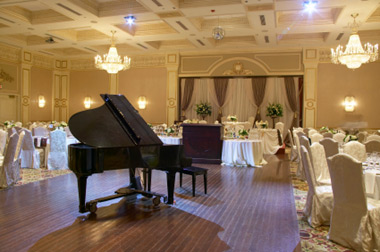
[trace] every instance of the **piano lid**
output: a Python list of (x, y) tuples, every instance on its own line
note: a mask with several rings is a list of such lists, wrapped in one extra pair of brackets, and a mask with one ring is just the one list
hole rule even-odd
[(68, 124), (73, 136), (86, 145), (97, 147), (126, 147), (154, 145), (162, 145), (161, 141), (158, 137), (139, 114), (137, 110), (131, 105), (124, 95), (119, 95), (101, 94), (105, 104), (97, 108), (76, 113), (69, 120)]

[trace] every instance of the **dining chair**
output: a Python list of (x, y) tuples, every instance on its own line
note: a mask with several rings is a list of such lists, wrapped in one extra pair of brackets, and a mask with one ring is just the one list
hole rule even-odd
[(30, 130), (24, 129), (25, 134), (22, 146), (21, 155), (21, 168), (32, 168), (36, 169), (40, 168), (40, 157), (43, 151), (42, 149), (37, 150), (34, 145), (32, 134)]
[(0, 156), (3, 156), (4, 154), (6, 144), (8, 135), (7, 131), (5, 131), (0, 129)]
[(311, 166), (310, 156), (305, 146), (301, 146), (301, 159), (303, 163), (305, 170), (306, 179), (308, 184), (308, 190), (305, 207), (304, 206), (303, 212), (310, 226), (315, 227), (313, 228), (323, 225), (329, 225), (330, 221), (331, 213), (333, 205), (333, 198), (331, 186), (326, 185), (324, 186), (318, 186), (315, 177), (315, 175)]
[(324, 147), (326, 158), (330, 157), (331, 156), (335, 155), (339, 153), (339, 146), (338, 142), (331, 138), (324, 138), (318, 142)]
[(299, 162), (298, 153), (297, 147), (294, 140), (292, 132), (288, 128), (288, 133), (290, 141), (291, 147), (290, 160), (294, 162)]
[(302, 137), (306, 137), (306, 135), (303, 131), (299, 131), (294, 134), (293, 133), (295, 144), (297, 148), (299, 160), (297, 169), (296, 173), (297, 177), (298, 177), (303, 180), (306, 180), (305, 171), (304, 171), (301, 153), (301, 147), (300, 138)]
[(50, 143), (47, 148), (48, 148), (47, 155), (47, 167), (49, 170), (53, 170), (68, 169), (68, 158), (67, 154), (66, 137), (66, 132), (57, 129), (51, 132), (50, 131), (50, 135), (49, 139)]
[(324, 138), (333, 138), (333, 133), (329, 132), (326, 132), (322, 134)]
[(357, 160), (357, 161), (362, 162), (366, 161), (367, 157), (365, 145), (356, 141), (351, 141), (343, 145), (343, 153), (345, 153), (351, 156)]
[(364, 143), (366, 150), (367, 153), (378, 152), (380, 153), (380, 141), (375, 140), (371, 140), (369, 141), (368, 141)]
[(282, 122), (277, 122), (275, 125), (275, 129), (278, 129), (280, 131), (282, 138), (284, 133), (284, 131), (283, 133), (284, 129), (284, 123)]
[(328, 163), (332, 185), (334, 202), (331, 219), (330, 228), (328, 235), (329, 239), (345, 247), (352, 248), (357, 251), (372, 251), (380, 249), (380, 201), (374, 200), (366, 197), (365, 190), (365, 186), (363, 180), (363, 173), (362, 164), (347, 154), (338, 154), (328, 158)]
[(363, 131), (362, 131), (357, 134), (358, 140), (360, 143), (363, 143), (367, 141), (366, 139), (368, 134), (367, 132)]
[(324, 148), (320, 143), (316, 142), (310, 146), (310, 147), (312, 159), (312, 166), (316, 180), (317, 185), (331, 185), (331, 182), (328, 168), (326, 156)]
[(4, 158), (0, 163), (0, 188), (6, 188), (16, 183), (20, 179), (20, 175), (19, 171), (20, 167), (20, 162), (19, 157), (24, 134), (23, 132), (19, 135), (16, 133), (14, 133), (10, 136), (5, 153)]
[(310, 129), (308, 128), (303, 128), (303, 132), (307, 135), (305, 136), (309, 136), (309, 133)]
[(308, 133), (308, 136), (309, 138), (314, 134), (318, 133), (318, 131), (314, 129), (310, 129)]
[(33, 128), (32, 130), (32, 134), (33, 136), (48, 137), (49, 135), (49, 130), (45, 127), (38, 126), (38, 127)]
[(380, 136), (378, 135), (371, 135), (367, 136), (366, 142), (367, 140), (367, 142), (373, 140), (380, 141)]
[(333, 139), (339, 143), (337, 144), (342, 144), (344, 143), (344, 139), (346, 136), (345, 134), (341, 133), (337, 133), (333, 135), (332, 139)]
[(324, 138), (322, 134), (316, 133), (315, 133), (311, 135), (310, 138), (312, 143), (318, 142), (322, 139)]

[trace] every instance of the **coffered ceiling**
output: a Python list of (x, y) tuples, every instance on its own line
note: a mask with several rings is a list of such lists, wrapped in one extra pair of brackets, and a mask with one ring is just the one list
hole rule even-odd
[[(319, 47), (324, 48), (335, 47), (339, 44), (346, 44), (351, 31), (348, 25), (353, 21), (350, 14), (359, 13), (357, 20), (360, 24), (359, 34), (363, 42), (380, 43), (380, 0), (318, 0), (316, 12), (309, 13), (304, 10), (303, 0), (139, 0), (135, 1), (129, 0), (0, 0), (0, 42), (59, 57), (89, 57), (107, 52), (110, 44), (111, 30), (115, 30), (116, 45), (120, 55), (132, 55), (178, 51), (182, 53), (206, 52), (236, 52), (274, 50), (300, 50), (304, 47)], [(212, 29), (219, 25), (226, 31), (224, 39), (216, 41), (212, 36)], [(123, 18), (132, 14), (136, 19), (135, 25), (128, 25)]]

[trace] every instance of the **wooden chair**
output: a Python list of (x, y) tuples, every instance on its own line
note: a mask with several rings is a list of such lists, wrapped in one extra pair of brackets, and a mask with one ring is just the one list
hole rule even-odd
[(204, 177), (204, 193), (207, 194), (207, 172), (208, 170), (209, 169), (197, 167), (191, 166), (183, 169), (180, 173), (180, 187), (182, 187), (182, 174), (187, 174), (192, 176), (192, 191), (193, 197), (195, 196), (196, 178), (197, 175), (203, 175)]

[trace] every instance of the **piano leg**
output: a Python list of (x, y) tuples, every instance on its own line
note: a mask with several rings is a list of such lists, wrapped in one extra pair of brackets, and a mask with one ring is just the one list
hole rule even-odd
[(174, 194), (175, 180), (175, 176), (176, 172), (174, 171), (166, 171), (167, 177), (167, 183), (168, 195), (168, 199), (166, 203), (169, 204), (173, 204), (174, 202)]
[(77, 175), (78, 186), (79, 204), (79, 212), (83, 213), (87, 212), (85, 204), (86, 196), (86, 189), (87, 177), (89, 176), (85, 176)]

